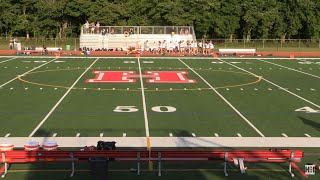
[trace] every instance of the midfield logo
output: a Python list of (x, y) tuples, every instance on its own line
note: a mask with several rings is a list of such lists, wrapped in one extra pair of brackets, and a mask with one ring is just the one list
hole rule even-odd
[[(89, 79), (85, 81), (88, 83), (135, 83), (137, 78), (138, 79), (140, 78), (140, 75), (133, 71), (94, 71), (91, 73), (96, 74), (96, 75), (94, 79)], [(196, 80), (191, 80), (186, 77), (187, 72), (183, 71), (146, 71), (145, 74), (142, 74), (141, 77), (147, 79), (146, 82), (149, 83), (196, 83)]]

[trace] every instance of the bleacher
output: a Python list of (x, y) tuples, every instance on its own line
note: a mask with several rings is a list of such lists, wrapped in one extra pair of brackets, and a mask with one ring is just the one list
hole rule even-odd
[[(135, 46), (139, 45), (140, 47), (144, 47), (144, 42), (148, 40), (149, 47), (154, 43), (158, 44), (159, 41), (163, 42), (165, 39), (167, 42), (174, 41), (181, 41), (179, 40), (188, 41), (186, 40), (192, 41), (196, 41), (195, 35), (193, 32), (193, 27), (157, 27), (164, 30), (162, 31), (155, 31), (154, 29), (155, 27), (134, 27), (135, 31), (134, 34), (125, 34), (124, 30), (130, 27), (118, 27), (118, 30), (113, 33), (102, 34), (100, 29), (106, 28), (111, 29), (116, 27), (109, 26), (111, 27), (100, 27), (98, 33), (94, 34), (82, 33), (80, 37), (80, 47), (92, 48), (93, 50), (98, 49), (122, 49), (124, 50), (131, 46)], [(188, 34), (180, 34), (181, 29), (190, 29)], [(152, 31), (143, 31), (142, 32), (143, 28), (153, 28)], [(173, 34), (171, 29), (175, 29)]]

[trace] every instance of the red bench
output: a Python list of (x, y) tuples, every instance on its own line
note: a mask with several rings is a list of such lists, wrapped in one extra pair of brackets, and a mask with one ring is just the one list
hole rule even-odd
[(2, 168), (0, 168), (0, 174), (4, 173), (1, 177), (5, 177), (10, 164), (47, 162), (72, 162), (72, 171), (70, 176), (72, 177), (75, 171), (74, 164), (76, 162), (88, 162), (91, 157), (106, 157), (113, 161), (125, 162), (129, 161), (137, 162), (137, 173), (140, 174), (140, 162), (146, 161), (147, 162), (154, 162), (158, 163), (158, 175), (161, 176), (161, 162), (224, 162), (224, 170), (225, 176), (228, 176), (227, 169), (227, 163), (233, 163), (240, 167), (241, 172), (245, 174), (246, 168), (243, 163), (289, 163), (289, 172), (293, 178), (294, 175), (291, 170), (292, 166), (300, 172), (304, 177), (308, 177), (304, 173), (294, 162), (301, 162), (303, 155), (303, 151), (297, 150), (293, 151), (289, 150), (232, 150), (228, 151), (224, 150), (216, 150), (206, 151), (200, 150), (154, 151), (119, 150), (101, 151), (93, 150), (95, 151), (31, 151), (16, 150), (12, 151), (7, 151), (1, 152), (0, 162), (4, 164)]

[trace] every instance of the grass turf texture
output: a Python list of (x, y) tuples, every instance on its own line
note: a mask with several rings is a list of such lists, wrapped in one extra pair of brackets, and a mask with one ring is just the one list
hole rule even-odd
[[(272, 82), (316, 104), (320, 104), (320, 87), (319, 78), (291, 70), (294, 69), (320, 77), (320, 60), (307, 60), (311, 63), (300, 60), (266, 60), (272, 64), (254, 59), (223, 59), (223, 61), (210, 59), (181, 59), (209, 83), (238, 110), (258, 129), (267, 137), (281, 137), (283, 133), (291, 137), (303, 137), (307, 134), (313, 137), (320, 137), (320, 115), (315, 113), (298, 112), (294, 110), (307, 106), (318, 111), (319, 108), (267, 82), (245, 72), (241, 69), (247, 70)], [(116, 71), (135, 71), (139, 75), (139, 67), (136, 59), (109, 59), (100, 58), (85, 74), (34, 135), (35, 136), (51, 136), (55, 133), (59, 136), (75, 136), (77, 132), (84, 136), (99, 136), (100, 132), (107, 136), (122, 136), (124, 132), (129, 137), (146, 136), (141, 91), (140, 80), (133, 84), (123, 83), (85, 83), (85, 80), (94, 78), (93, 70)], [(146, 71), (188, 71), (187, 78), (197, 80), (197, 84), (153, 84), (144, 82), (147, 114), (148, 114), (150, 136), (168, 137), (170, 132), (174, 136), (192, 136), (192, 135), (213, 137), (215, 132), (221, 137), (236, 137), (238, 133), (245, 137), (261, 136), (250, 126), (233, 110), (191, 70), (176, 58), (170, 59), (151, 59), (140, 59), (142, 74)], [(23, 80), (43, 85), (37, 85), (16, 80), (0, 88), (0, 135), (4, 136), (10, 132), (10, 137), (24, 137), (28, 136), (82, 73), (92, 64), (95, 59), (68, 59), (60, 58), (58, 63), (54, 61), (43, 66), (22, 77)], [(0, 64), (0, 86), (13, 78), (41, 65), (53, 59), (31, 58), (18, 58)], [(189, 179), (196, 177), (200, 179), (224, 179), (222, 171), (216, 172), (205, 170), (180, 172), (164, 172), (163, 178), (170, 179), (179, 177)], [(8, 179), (29, 179), (47, 177), (48, 172), (9, 173)], [(124, 178), (147, 178), (154, 177), (155, 173), (146, 172), (146, 176), (137, 177), (130, 172), (113, 172), (109, 173), (113, 179)], [(271, 179), (272, 172), (249, 171), (244, 179)], [(119, 113), (112, 111), (118, 106), (134, 106), (140, 111), (129, 113)], [(168, 113), (161, 113), (151, 110), (156, 106), (171, 106), (176, 108), (176, 112)], [(88, 179), (89, 172), (78, 172), (77, 179)], [(281, 174), (278, 179), (287, 179), (288, 175), (280, 165)], [(319, 161), (319, 157), (305, 158), (303, 162)], [(230, 171), (230, 178), (239, 178), (240, 173)], [(56, 176), (66, 177), (65, 173), (58, 173), (50, 172)], [(32, 166), (26, 169), (39, 169), (39, 166)], [(0, 58), (1, 62), (10, 58)], [(319, 148), (315, 148), (313, 152), (319, 152)], [(146, 61), (153, 61), (153, 63), (143, 63)]]
[[(94, 78), (93, 70), (118, 71), (130, 70), (139, 73), (136, 59), (130, 59), (135, 63), (124, 63), (125, 59), (99, 59), (84, 75), (79, 81), (74, 88), (59, 105), (37, 132), (34, 136), (49, 136), (56, 132), (60, 136), (73, 136), (77, 133), (81, 133), (81, 136), (98, 136), (100, 132), (108, 136), (121, 136), (124, 132), (129, 136), (145, 136), (144, 118), (139, 78), (136, 83), (85, 83), (85, 80)], [(141, 59), (142, 73), (149, 70), (160, 71), (188, 71), (187, 78), (197, 80), (195, 84), (154, 84), (144, 82), (146, 103), (150, 129), (150, 136), (168, 136), (169, 132), (176, 136), (190, 136), (193, 132), (198, 136), (212, 136), (216, 133), (223, 137), (230, 136), (236, 136), (239, 132), (243, 137), (260, 135), (252, 128), (194, 73), (177, 59)], [(281, 136), (283, 132), (290, 137), (294, 136), (301, 137), (306, 133), (313, 137), (319, 137), (319, 114), (314, 114), (302, 112), (295, 112), (296, 109), (307, 106), (317, 110), (318, 108), (262, 80), (257, 82), (257, 78), (235, 67), (217, 60), (193, 60), (183, 59), (183, 61), (191, 67), (209, 83), (214, 87), (219, 87), (217, 90), (266, 136)], [(9, 133), (13, 136), (27, 136), (33, 130), (65, 92), (93, 61), (93, 59), (62, 59), (58, 60), (66, 62), (51, 62), (22, 77), (23, 80), (53, 86), (40, 86), (16, 80), (2, 87), (0, 91), (1, 105), (1, 122), (0, 133), (4, 135)], [(258, 60), (224, 60), (264, 78), (289, 90), (293, 93), (320, 105), (320, 85), (317, 78)], [(0, 64), (0, 84), (4, 83), (20, 74), (40, 65), (50, 59), (15, 59), (10, 61)], [(301, 64), (296, 60), (267, 60), (270, 62), (320, 76), (320, 64)], [(118, 106), (134, 106), (140, 111), (129, 113), (118, 113), (112, 111)], [(176, 112), (168, 113), (155, 112), (151, 108), (156, 106), (171, 106), (176, 108)], [(253, 83), (253, 84), (234, 87), (228, 86), (246, 84)], [(153, 64), (143, 63), (145, 61), (153, 61)]]

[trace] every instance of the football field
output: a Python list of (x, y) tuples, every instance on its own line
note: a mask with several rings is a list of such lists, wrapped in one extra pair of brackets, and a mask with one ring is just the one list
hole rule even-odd
[[(271, 137), (288, 138), (299, 137), (303, 147), (308, 147), (302, 143), (311, 139), (315, 142), (320, 138), (320, 59), (250, 59), (240, 58), (236, 59), (190, 58), (109, 58), (97, 57), (83, 58), (25, 57), (1, 57), (0, 62), (0, 122), (0, 136), (5, 137), (104, 137), (139, 138), (154, 137), (159, 139), (148, 142), (151, 147), (155, 144), (166, 147), (160, 139), (168, 140), (170, 147), (170, 138), (183, 137), (217, 137), (221, 138), (240, 137), (244, 139), (248, 137)], [(311, 147), (319, 147), (319, 144), (310, 144)], [(142, 144), (148, 146), (143, 139)]]

